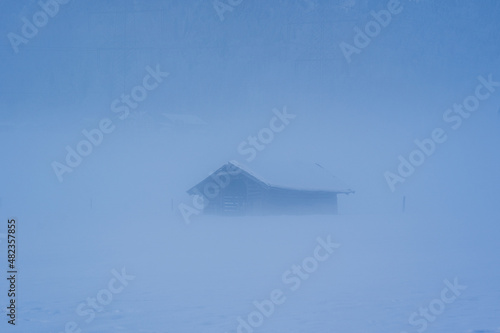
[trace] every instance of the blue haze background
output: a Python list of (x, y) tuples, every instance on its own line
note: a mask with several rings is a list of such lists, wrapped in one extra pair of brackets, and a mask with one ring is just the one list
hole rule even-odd
[[(411, 313), (440, 294), (443, 279), (458, 276), (469, 288), (427, 331), (468, 332), (482, 329), (493, 332), (500, 329), (498, 238), (499, 231), (500, 139), (499, 91), (495, 93), (455, 132), (441, 119), (445, 110), (474, 92), (479, 75), (500, 80), (499, 5), (498, 1), (402, 1), (403, 11), (348, 64), (339, 47), (342, 41), (353, 44), (353, 26), (363, 27), (370, 20), (369, 11), (385, 9), (387, 1), (244, 1), (220, 20), (211, 1), (73, 1), (61, 6), (59, 13), (15, 54), (6, 36), (10, 32), (20, 33), (23, 15), (29, 18), (40, 9), (36, 1), (3, 1), (0, 5), (0, 86), (1, 218), (16, 217), (19, 221), (20, 306), (18, 327), (8, 329), (23, 332), (60, 332), (68, 320), (83, 321), (73, 312), (77, 305), (107, 285), (111, 269), (125, 266), (137, 279), (83, 330), (89, 332), (223, 332), (236, 330), (236, 317), (251, 312), (253, 300), (266, 298), (271, 290), (280, 286), (281, 273), (311, 253), (317, 236), (332, 234), (344, 251), (319, 269), (258, 331), (381, 332), (416, 331), (406, 321)], [(274, 107), (298, 115), (248, 166), (272, 166), (280, 160), (318, 161), (357, 192), (339, 199), (340, 216), (238, 218), (193, 217), (193, 224), (184, 225), (175, 205), (189, 199), (184, 192), (229, 159), (244, 160), (237, 150), (239, 143), (268, 125)], [(392, 193), (382, 174), (396, 171), (399, 155), (407, 156), (415, 147), (413, 140), (427, 138), (435, 127), (445, 128), (449, 139)], [(112, 119), (117, 128), (60, 183), (51, 168), (52, 161), (64, 162), (66, 145), (73, 147), (84, 138), (80, 131), (95, 128), (103, 117)], [(120, 121), (110, 108), (112, 101), (142, 82), (147, 65), (171, 73), (128, 119)], [(206, 123), (201, 126), (166, 126), (164, 114), (196, 115)], [(401, 214), (402, 196), (406, 196), (406, 214)]]

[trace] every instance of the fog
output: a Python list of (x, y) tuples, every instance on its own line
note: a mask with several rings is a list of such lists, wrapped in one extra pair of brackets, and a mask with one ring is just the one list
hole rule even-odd
[[(498, 32), (500, 5), (495, 1), (375, 1), (364, 0), (198, 1), (134, 0), (79, 1), (44, 0), (0, 3), (0, 69), (1, 220), (16, 218), (18, 226), (19, 299), (15, 326), (8, 323), (7, 296), (1, 296), (5, 328), (21, 332), (64, 332), (66, 322), (75, 321), (86, 332), (233, 332), (386, 331), (499, 332), (498, 254), (500, 167), (500, 72)], [(305, 176), (293, 172), (295, 163), (319, 164), (356, 192), (338, 195), (338, 216), (208, 216), (199, 211), (186, 220), (181, 207), (196, 204), (186, 192), (228, 161), (237, 161), (251, 170), (270, 170), (292, 178)], [(273, 289), (282, 286), (281, 273), (313, 253), (317, 238), (329, 235), (343, 246), (304, 285), (258, 327), (242, 328), (236, 318), (252, 312), (252, 301), (265, 299)], [(89, 323), (74, 310), (80, 302), (96, 294), (122, 266), (137, 278)], [(408, 317), (431, 300), (456, 276), (468, 288), (435, 322), (428, 319), (428, 325), (409, 323)], [(252, 153), (242, 153), (241, 145), (267, 128), (273, 131), (272, 138)], [(272, 130), (277, 114), (289, 116), (276, 121), (282, 130)], [(7, 236), (7, 222), (0, 227), (0, 235)], [(4, 249), (7, 237), (0, 238)]]

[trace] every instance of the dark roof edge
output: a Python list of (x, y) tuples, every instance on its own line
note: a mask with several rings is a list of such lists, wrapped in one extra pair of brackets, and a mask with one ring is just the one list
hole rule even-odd
[(348, 194), (355, 193), (355, 191), (351, 189), (341, 190), (332, 190), (318, 189), (298, 188), (289, 187), (272, 185), (271, 183), (270, 187), (276, 189), (287, 190), (291, 190), (309, 192), (320, 192), (329, 193), (344, 194)]
[[(190, 195), (194, 195), (199, 193), (194, 192), (198, 187), (199, 185), (211, 180), (213, 182), (220, 186), (215, 180), (212, 176), (226, 170), (231, 167), (240, 170), (235, 174), (242, 173), (249, 178), (267, 187), (272, 188), (288, 190), (294, 190), (312, 192), (321, 192), (343, 194), (348, 194), (355, 193), (355, 191), (351, 189), (335, 190), (330, 190), (306, 189), (287, 187), (274, 185), (265, 181), (258, 176), (254, 174), (236, 161), (233, 160), (226, 163), (216, 170), (212, 172), (206, 177), (195, 185), (186, 191)], [(202, 192), (199, 188), (197, 192)]]
[(259, 183), (267, 187), (270, 186), (269, 184), (250, 172), (241, 167), (241, 166), (233, 161), (229, 161), (213, 172), (212, 172), (206, 177), (195, 185), (186, 191), (190, 195), (198, 194), (193, 191), (198, 188), (199, 185), (211, 180), (213, 182), (220, 186), (214, 179), (212, 176), (217, 174), (223, 171), (226, 171), (230, 167), (234, 168), (238, 170), (238, 172), (231, 172), (233, 173), (227, 172), (230, 174), (235, 175), (241, 173)]

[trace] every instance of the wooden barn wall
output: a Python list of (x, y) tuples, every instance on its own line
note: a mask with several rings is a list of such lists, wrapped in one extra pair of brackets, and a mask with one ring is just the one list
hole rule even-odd
[(220, 189), (220, 194), (209, 200), (209, 204), (205, 209), (205, 213), (209, 214), (234, 215), (286, 214), (294, 215), (307, 214), (337, 214), (337, 193), (321, 191), (308, 191), (268, 187), (265, 184), (257, 182), (243, 174), (239, 174), (231, 177), (231, 182), (225, 187)]
[(219, 195), (212, 199), (211, 198), (208, 205), (205, 209), (205, 212), (211, 214), (225, 214), (229, 215), (234, 214), (245, 214), (261, 210), (263, 194), (265, 191), (265, 185), (257, 182), (243, 174), (232, 176), (231, 181), (226, 187), (220, 189)]
[(337, 214), (337, 193), (318, 191), (310, 191), (287, 189), (271, 188), (266, 194), (264, 212), (271, 214), (279, 214), (285, 212), (289, 214), (295, 214), (299, 215), (304, 214)]

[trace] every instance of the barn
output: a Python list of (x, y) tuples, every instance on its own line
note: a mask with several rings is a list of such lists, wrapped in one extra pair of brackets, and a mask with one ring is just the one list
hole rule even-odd
[(225, 164), (186, 192), (190, 195), (195, 196), (203, 202), (204, 214), (229, 215), (295, 215), (318, 214), (337, 214), (337, 195), (354, 193), (354, 191), (348, 188), (319, 164), (303, 164), (298, 169), (299, 163), (290, 163), (278, 169), (273, 163), (273, 168), (262, 168), (265, 178), (237, 162), (232, 161)]

